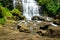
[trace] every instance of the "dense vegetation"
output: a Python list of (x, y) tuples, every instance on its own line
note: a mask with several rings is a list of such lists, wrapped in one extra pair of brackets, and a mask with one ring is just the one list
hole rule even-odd
[[(13, 0), (0, 0), (0, 23), (4, 23), (6, 19), (17, 20), (19, 20), (23, 18), (24, 20), (24, 17), (22, 15), (22, 8), (21, 4), (18, 3), (17, 8), (14, 9), (13, 6)], [(43, 13), (47, 14), (51, 16), (55, 16), (60, 14), (60, 0), (35, 0), (39, 3), (38, 4), (42, 6), (43, 10), (42, 9)]]
[(37, 0), (40, 6), (41, 5), (42, 6), (44, 11), (45, 11), (46, 14), (46, 11), (48, 15), (53, 16), (60, 14), (60, 0)]
[[(12, 20), (17, 20), (15, 21), (22, 19), (23, 18), (22, 16), (21, 7), (20, 6), (22, 6), (20, 5), (16, 8), (14, 10), (13, 5), (13, 0), (0, 0), (0, 23), (3, 24), (7, 19)], [(20, 8), (20, 10), (19, 11), (19, 6)]]

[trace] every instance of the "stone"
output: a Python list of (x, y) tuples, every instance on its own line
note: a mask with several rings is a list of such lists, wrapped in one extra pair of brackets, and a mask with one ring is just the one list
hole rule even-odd
[(41, 30), (41, 29), (37, 31), (37, 35), (38, 34), (41, 36), (47, 35), (47, 30)]
[(26, 32), (37, 31), (38, 30), (40, 26), (39, 27), (39, 22), (35, 21), (26, 21), (22, 20), (24, 21), (20, 21), (20, 24), (19, 22), (17, 26), (19, 30), (24, 30), (25, 32), (28, 31)]
[(60, 34), (60, 26), (54, 27), (56, 26), (49, 26), (48, 31), (49, 36), (59, 36)]
[(47, 30), (50, 25), (51, 25), (50, 22), (44, 22), (44, 21), (40, 23), (40, 29), (45, 30)]
[(55, 18), (47, 17), (46, 16), (45, 21), (52, 22), (54, 19)]
[[(20, 32), (27, 32), (27, 33), (32, 33), (32, 34), (35, 34), (38, 33), (39, 35), (55, 35), (55, 32), (58, 32), (56, 33), (57, 34), (59, 33), (59, 31), (57, 31), (57, 30), (60, 30), (58, 26), (53, 26), (51, 25), (51, 22), (48, 22), (48, 21), (37, 21), (37, 20), (34, 21), (31, 20), (31, 21), (25, 21), (25, 20), (19, 21), (18, 26), (17, 26)], [(52, 34), (52, 33), (54, 33)], [(56, 31), (55, 31), (56, 30)]]
[(55, 16), (56, 19), (60, 19), (60, 14), (58, 15)]
[(42, 17), (36, 16), (34, 16), (30, 19), (34, 20), (38, 20), (45, 21)]
[(57, 19), (52, 22), (55, 24), (60, 25), (60, 20), (58, 19)]
[(29, 30), (29, 28), (26, 22), (24, 20), (19, 23), (18, 24), (19, 31), (20, 31), (23, 30), (21, 31)]

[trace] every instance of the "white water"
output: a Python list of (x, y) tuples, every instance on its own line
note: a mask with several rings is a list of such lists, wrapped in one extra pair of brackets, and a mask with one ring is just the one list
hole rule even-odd
[(39, 9), (36, 1), (34, 0), (22, 0), (23, 8), (23, 16), (27, 17), (26, 18), (26, 20), (31, 20), (31, 17), (36, 16), (40, 16), (39, 13)]
[(51, 22), (50, 24), (53, 26), (57, 27), (58, 25), (55, 24)]
[(16, 0), (13, 0), (13, 6), (15, 9), (16, 5)]
[(16, 8), (17, 2), (18, 2), (22, 1), (23, 9), (23, 16), (27, 17), (26, 18), (26, 20), (31, 20), (31, 17), (36, 16), (40, 16), (39, 13), (39, 8), (36, 1), (34, 0), (13, 0), (13, 7)]

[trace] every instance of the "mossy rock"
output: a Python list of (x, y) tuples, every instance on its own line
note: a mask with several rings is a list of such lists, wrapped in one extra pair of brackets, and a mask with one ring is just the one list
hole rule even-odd
[(10, 12), (15, 16), (16, 15), (17, 16), (21, 16), (22, 15), (22, 11), (21, 13), (18, 9), (14, 9)]

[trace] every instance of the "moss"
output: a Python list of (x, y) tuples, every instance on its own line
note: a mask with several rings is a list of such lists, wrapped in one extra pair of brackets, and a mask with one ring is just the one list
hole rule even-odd
[(5, 18), (0, 18), (0, 24), (4, 24), (5, 22)]
[(5, 18), (12, 17), (13, 16), (7, 8), (3, 7), (0, 8), (2, 8), (1, 11), (2, 9), (2, 14)]
[(3, 16), (1, 17), (8, 18), (13, 16), (10, 11), (10, 10), (5, 7), (0, 6), (0, 14)]
[(10, 12), (14, 15), (21, 16), (22, 15), (22, 11), (21, 13), (18, 9), (14, 9)]
[(16, 20), (22, 20), (23, 18), (22, 12), (17, 9), (13, 9), (11, 12), (13, 16), (13, 19)]

